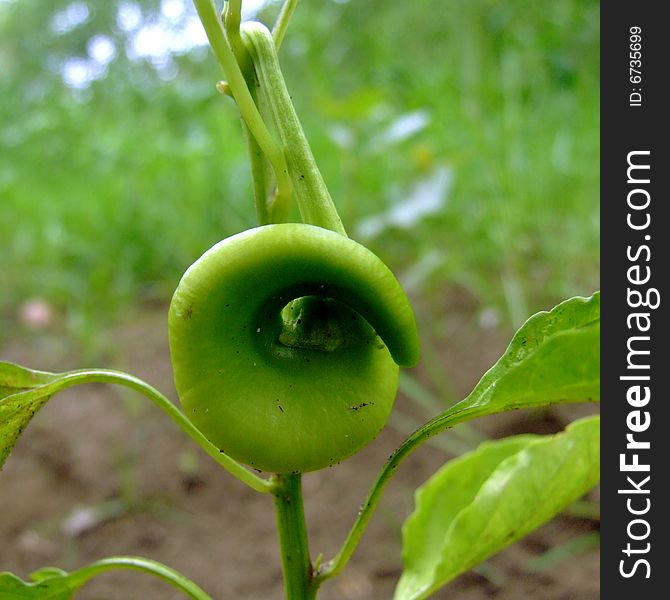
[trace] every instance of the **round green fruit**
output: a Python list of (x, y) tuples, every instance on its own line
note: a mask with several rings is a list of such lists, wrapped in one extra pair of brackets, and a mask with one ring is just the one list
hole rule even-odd
[(402, 288), (384, 263), (365, 247), (335, 232), (305, 224), (281, 224), (258, 227), (231, 237), (212, 247), (186, 271), (174, 295), (169, 311), (169, 338), (176, 388), (185, 413), (213, 444), (230, 456), (259, 470), (283, 473), (313, 471), (339, 462), (372, 441), (386, 423), (397, 391), (399, 365), (412, 366), (418, 361), (419, 347), (414, 315)]

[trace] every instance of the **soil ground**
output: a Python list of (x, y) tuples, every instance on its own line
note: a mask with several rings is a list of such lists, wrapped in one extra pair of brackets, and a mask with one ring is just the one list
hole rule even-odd
[[(283, 597), (272, 500), (249, 490), (198, 450), (157, 410), (132, 394), (96, 384), (62, 393), (35, 417), (0, 474), (0, 570), (10, 570), (27, 579), (30, 572), (47, 564), (71, 570), (106, 555), (125, 554), (148, 556), (182, 571), (217, 599), (279, 599)], [(550, 569), (537, 572), (528, 569), (529, 560), (562, 543), (595, 529), (597, 522), (564, 515), (494, 557), (479, 570), (462, 576), (433, 596), (451, 600), (599, 600), (599, 556), (597, 548), (570, 557)], [(443, 451), (426, 446), (412, 455), (397, 471), (353, 559), (339, 578), (325, 584), (319, 597), (325, 600), (389, 600), (401, 570), (400, 526), (413, 507), (413, 491), (448, 458)], [(337, 550), (377, 472), (389, 454), (406, 437), (388, 426), (381, 436), (357, 456), (333, 468), (304, 476), (304, 492), (312, 555), (322, 552), (327, 559)], [(163, 307), (145, 313), (109, 334), (113, 353), (104, 365), (127, 369), (174, 397)], [(462, 397), (503, 351), (507, 341), (501, 334), (481, 332), (468, 317), (462, 320), (472, 344), (444, 348), (443, 356), (452, 357), (460, 368), (446, 369), (456, 391)], [(175, 599), (183, 597), (160, 581), (139, 573), (114, 572), (95, 579), (77, 596), (83, 600)], [(595, 410), (591, 407), (572, 407), (534, 413), (520, 412), (483, 419), (477, 426), (492, 438), (526, 431), (545, 433), (559, 430), (575, 417)], [(82, 366), (55, 336), (32, 335), (0, 348), (0, 358), (47, 370), (65, 370)], [(415, 404), (400, 396), (397, 405), (406, 415), (418, 412)], [(95, 511), (108, 511), (107, 518), (90, 518)]]

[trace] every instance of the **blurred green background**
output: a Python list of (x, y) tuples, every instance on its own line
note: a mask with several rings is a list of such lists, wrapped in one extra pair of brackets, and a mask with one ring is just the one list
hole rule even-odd
[[(401, 278), (418, 310), (420, 321), (439, 337), (452, 310), (468, 311), (486, 325), (517, 326), (530, 314), (573, 294), (589, 294), (599, 286), (599, 4), (596, 0), (529, 1), (463, 0), (398, 2), (313, 0), (300, 3), (280, 53), (287, 81), (318, 162), (350, 234), (380, 255)], [(248, 163), (235, 105), (215, 92), (215, 80), (223, 78), (187, 1), (39, 0), (0, 0), (0, 344), (25, 331), (25, 306), (45, 306), (53, 329), (92, 348), (103, 331), (152, 304), (165, 305), (185, 268), (215, 241), (255, 224)], [(267, 24), (272, 22), (280, 5), (275, 2), (246, 2)]]
[[(324, 471), (311, 477), (317, 527), (310, 532), (316, 548), (335, 551), (341, 526), (360, 505), (368, 477), (404, 436), (466, 393), (500, 355), (514, 329), (530, 315), (575, 294), (588, 295), (599, 287), (599, 3), (595, 0), (445, 0), (301, 0), (279, 54), (289, 88), (316, 157), (349, 234), (375, 251), (399, 277), (416, 309), (422, 343), (422, 363), (415, 371), (402, 373), (399, 400), (383, 437), (353, 460), (327, 473), (332, 486), (315, 487)], [(167, 304), (184, 270), (216, 241), (256, 224), (249, 169), (237, 108), (214, 88), (224, 76), (211, 54), (189, 0), (0, 0), (0, 358), (54, 371), (92, 365), (128, 369), (172, 395), (167, 342)], [(109, 400), (119, 392), (93, 388), (48, 412), (30, 441), (16, 446), (24, 460), (7, 465), (13, 491), (5, 504), (7, 549), (1, 565), (25, 575), (45, 563), (72, 568), (101, 555), (136, 550), (184, 570), (207, 589), (253, 597), (277, 597), (280, 584), (277, 569), (261, 595), (249, 575), (268, 562), (279, 564), (246, 528), (261, 521), (274, 532), (274, 516), (203, 462), (164, 419), (156, 418), (141, 399), (122, 395), (122, 406)], [(468, 424), (431, 441), (434, 447), (396, 478), (396, 491), (386, 497), (380, 526), (360, 552), (359, 574), (398, 570), (400, 525), (410, 508), (414, 487), (448, 457), (473, 448), (484, 438), (526, 432), (551, 433), (575, 416), (556, 411)], [(594, 522), (562, 521), (515, 555), (514, 566), (545, 547), (560, 547), (540, 557), (547, 568), (592, 546), (598, 507), (586, 503), (581, 512)], [(106, 513), (98, 518), (115, 521), (100, 534), (72, 540), (40, 524), (43, 518), (63, 519), (75, 502), (94, 507), (105, 497), (128, 519)], [(586, 587), (597, 587), (597, 551), (549, 577), (544, 570), (530, 595), (565, 587), (562, 596), (591, 598)], [(489, 599), (491, 581), (532, 582), (532, 574), (494, 562), (481, 568), (487, 582), (471, 581)], [(162, 506), (195, 512), (185, 521), (141, 515), (168, 491)], [(279, 11), (278, 1), (244, 0), (245, 9), (270, 25)], [(164, 597), (138, 591), (134, 580), (124, 589), (112, 578), (106, 597)], [(394, 577), (374, 578), (375, 591), (357, 597), (390, 597)], [(37, 530), (48, 550), (26, 549), (23, 532)], [(205, 540), (211, 540), (217, 567), (202, 559)], [(356, 598), (333, 586), (330, 598)], [(232, 566), (220, 577), (228, 555)]]

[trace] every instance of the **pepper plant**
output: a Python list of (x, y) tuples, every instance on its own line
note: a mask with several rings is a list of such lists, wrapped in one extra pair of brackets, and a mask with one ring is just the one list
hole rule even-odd
[[(388, 482), (402, 461), (431, 437), (468, 420), (505, 411), (599, 399), (599, 294), (568, 299), (552, 310), (533, 315), (514, 336), (507, 350), (466, 398), (419, 428), (398, 447), (381, 469), (337, 555), (328, 560), (310, 554), (302, 500), (301, 473), (328, 468), (353, 455), (377, 436), (389, 417), (398, 387), (399, 367), (412, 367), (419, 361), (419, 342), (413, 309), (398, 282), (383, 262), (365, 247), (348, 238), (308, 144), (284, 81), (277, 54), (297, 1), (286, 0), (272, 31), (259, 22), (241, 22), (241, 0), (228, 0), (220, 16), (210, 0), (195, 0), (196, 8), (227, 79), (216, 86), (237, 103), (247, 138), (259, 226), (226, 239), (205, 252), (185, 273), (173, 296), (168, 319), (170, 354), (182, 412), (160, 392), (131, 374), (101, 369), (85, 369), (56, 374), (0, 362), (0, 464), (4, 463), (31, 418), (52, 396), (71, 386), (95, 382), (122, 385), (144, 394), (215, 461), (250, 488), (274, 498), (286, 596), (290, 600), (315, 599), (321, 584), (341, 573), (356, 548)], [(596, 485), (599, 475), (599, 418), (591, 417), (574, 422), (563, 432), (553, 436), (521, 435), (487, 443), (447, 464), (416, 491), (416, 508), (403, 527), (403, 571), (396, 589), (396, 600), (425, 598), (441, 586), (547, 521)], [(211, 598), (200, 587), (165, 565), (138, 557), (111, 557), (69, 573), (51, 567), (32, 573), (29, 583), (10, 573), (0, 573), (0, 598), (71, 598), (93, 576), (117, 568), (135, 569), (161, 577), (193, 599)], [(291, 203), (296, 202), (302, 223), (288, 223)]]

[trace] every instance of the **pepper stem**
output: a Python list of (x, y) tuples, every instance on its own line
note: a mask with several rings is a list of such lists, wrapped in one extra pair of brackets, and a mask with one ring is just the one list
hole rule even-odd
[(312, 600), (316, 598), (317, 586), (313, 585), (313, 570), (309, 555), (307, 532), (306, 528), (302, 495), (301, 474), (277, 474), (272, 477), (273, 493), (275, 501), (276, 517), (282, 564), (286, 600)]
[[(292, 185), (303, 222), (331, 230), (346, 236), (345, 230), (313, 155), (290, 97), (278, 60), (276, 46), (271, 33), (265, 26), (257, 22), (245, 22), (241, 29), (242, 40), (254, 66), (259, 86), (259, 93), (266, 101), (266, 123), (273, 126), (285, 156)], [(270, 215), (275, 210), (279, 210), (281, 214), (285, 214), (285, 208), (278, 197), (270, 207)]]

